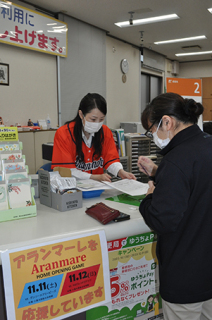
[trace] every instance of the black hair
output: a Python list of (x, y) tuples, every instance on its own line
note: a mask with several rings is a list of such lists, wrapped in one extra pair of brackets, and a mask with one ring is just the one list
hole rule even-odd
[(203, 123), (203, 131), (211, 135), (212, 135), (212, 122), (208, 121), (210, 122), (207, 122)]
[(179, 121), (186, 123), (196, 124), (198, 120), (199, 115), (203, 114), (204, 109), (201, 103), (199, 103), (191, 99), (184, 98), (178, 94), (174, 93), (165, 93), (161, 94), (152, 100), (149, 105), (147, 105), (141, 116), (141, 121), (143, 126), (147, 131), (149, 128), (149, 123), (158, 125), (160, 121), (164, 115), (173, 116)]
[[(90, 113), (92, 109), (97, 108), (105, 115), (106, 115), (107, 111), (107, 105), (106, 101), (100, 94), (94, 93), (88, 93), (87, 95), (83, 97), (80, 103), (76, 117), (72, 120), (65, 123), (67, 124), (71, 122), (75, 122), (74, 129), (74, 137), (76, 144), (76, 152), (79, 158), (79, 161), (83, 162), (84, 160), (84, 155), (82, 149), (82, 145), (83, 141), (82, 136), (82, 121), (79, 115), (79, 111), (80, 109), (85, 117), (87, 113)], [(94, 136), (92, 141), (92, 145), (94, 148), (94, 156), (98, 157), (101, 155), (102, 151), (102, 147), (104, 140), (103, 128), (102, 128), (97, 132), (96, 132)]]

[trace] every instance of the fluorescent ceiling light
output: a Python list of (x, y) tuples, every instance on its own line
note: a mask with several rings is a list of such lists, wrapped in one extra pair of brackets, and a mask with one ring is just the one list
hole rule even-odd
[(208, 8), (207, 10), (211, 13), (212, 13), (212, 8)]
[(169, 40), (162, 41), (156, 42), (153, 43), (159, 45), (161, 44), (172, 43), (179, 42), (190, 41), (195, 40), (206, 39), (206, 36), (204, 35), (200, 36), (198, 36), (192, 37), (184, 38)]
[(1, 3), (0, 2), (0, 7), (7, 8), (11, 8), (5, 4)]
[(170, 15), (166, 15), (154, 17), (143, 19), (141, 19), (133, 20), (133, 25), (130, 25), (129, 20), (127, 21), (114, 23), (119, 27), (126, 27), (139, 25), (144, 24), (153, 23), (163, 21), (177, 19), (179, 19), (179, 16), (176, 14), (168, 14)]
[(177, 56), (185, 56), (196, 55), (211, 54), (212, 54), (212, 51), (203, 51), (205, 52), (201, 51), (203, 52), (197, 52), (183, 53), (174, 54)]

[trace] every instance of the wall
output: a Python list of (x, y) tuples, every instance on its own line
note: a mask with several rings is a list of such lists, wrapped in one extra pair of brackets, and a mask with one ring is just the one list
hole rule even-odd
[(60, 58), (60, 76), (61, 108), (61, 124), (64, 124), (68, 120), (75, 118), (81, 99), (88, 93), (98, 93), (106, 98), (106, 47), (105, 43), (106, 39), (106, 33), (104, 31), (80, 21), (62, 14), (59, 14), (59, 19), (67, 23), (68, 25), (68, 58)]
[(178, 77), (193, 78), (212, 77), (212, 60), (208, 61), (200, 61), (184, 63), (180, 63), (180, 68)]
[[(108, 108), (107, 121), (107, 125), (111, 128), (120, 128), (120, 122), (136, 122), (140, 121), (140, 85), (140, 51), (130, 45), (110, 37), (106, 37), (106, 87)], [(129, 61), (129, 70), (127, 74), (127, 79), (126, 83), (122, 83), (122, 73), (120, 67), (120, 61), (125, 58)]]
[[(106, 97), (108, 104), (107, 124), (111, 127), (119, 127), (120, 122), (131, 121), (139, 121), (140, 117), (140, 51), (130, 45), (106, 36), (104, 32), (96, 28), (70, 18), (71, 22), (71, 26), (69, 29), (69, 36), (73, 36), (69, 39), (68, 54), (71, 59), (70, 71), (68, 74), (65, 66), (68, 64), (66, 58), (60, 58), (61, 76), (65, 81), (62, 86), (61, 94), (62, 106), (62, 122), (74, 117), (81, 97), (88, 92), (98, 92)], [(57, 78), (56, 57), (51, 55), (38, 52), (0, 43), (0, 62), (9, 64), (10, 68), (10, 86), (0, 86), (1, 103), (0, 114), (8, 126), (17, 122), (25, 126), (30, 117), (34, 123), (39, 119), (45, 119), (49, 113), (53, 127), (58, 124), (57, 95)], [(127, 58), (130, 66), (126, 83), (122, 83), (122, 73), (120, 67), (120, 63), (123, 58)], [(69, 93), (68, 97), (64, 93), (65, 89)], [(68, 110), (64, 108), (64, 105), (68, 106)], [(115, 46), (115, 52), (111, 49)]]
[(0, 62), (9, 64), (9, 86), (0, 85), (0, 95), (1, 99), (0, 104), (0, 114), (7, 125), (18, 123), (22, 125), (26, 125), (29, 118), (35, 123), (39, 119), (45, 119), (49, 113), (53, 126), (56, 126), (57, 122), (57, 88), (56, 65), (56, 57), (51, 55), (34, 51), (0, 43)]

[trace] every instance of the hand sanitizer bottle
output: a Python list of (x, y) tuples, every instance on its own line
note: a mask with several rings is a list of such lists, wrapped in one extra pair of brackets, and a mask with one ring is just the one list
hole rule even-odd
[(49, 115), (48, 113), (46, 120), (47, 125), (47, 129), (50, 129), (51, 127), (51, 120), (49, 116)]

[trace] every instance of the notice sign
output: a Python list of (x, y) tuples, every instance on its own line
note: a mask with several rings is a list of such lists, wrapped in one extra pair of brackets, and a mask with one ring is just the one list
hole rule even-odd
[(167, 92), (171, 92), (179, 94), (185, 98), (193, 98), (195, 101), (200, 102), (201, 102), (202, 95), (201, 80), (202, 79), (195, 79), (189, 78), (191, 79), (183, 78), (167, 78)]
[(0, 42), (46, 53), (60, 56), (67, 57), (67, 33), (68, 31), (67, 24), (51, 17), (23, 7), (12, 3), (8, 1), (0, 1)]
[[(182, 96), (183, 98), (192, 99), (199, 103), (202, 103), (202, 84), (201, 79), (185, 78), (167, 78), (166, 80), (167, 92), (171, 92), (176, 93)], [(201, 114), (198, 120), (198, 124), (201, 129), (203, 129), (203, 121), (202, 116)]]
[(0, 127), (0, 141), (17, 141), (18, 139), (18, 132), (17, 127)]
[(2, 262), (6, 302), (7, 314), (8, 320), (21, 319), (19, 320), (38, 319), (63, 319), (68, 316), (73, 315), (110, 301), (109, 268), (108, 258), (107, 254), (102, 254), (107, 251), (107, 243), (105, 237), (104, 231), (94, 233), (90, 233), (80, 237), (72, 237), (59, 242), (52, 242), (44, 243), (40, 246), (30, 246), (13, 250), (9, 250), (2, 253)]
[(128, 237), (108, 242), (109, 259), (110, 269), (111, 297), (112, 301), (104, 306), (100, 306), (89, 310), (86, 313), (86, 320), (134, 320), (163, 319), (162, 309), (162, 302), (159, 292), (158, 261), (156, 257), (156, 235), (152, 231), (147, 233)]

